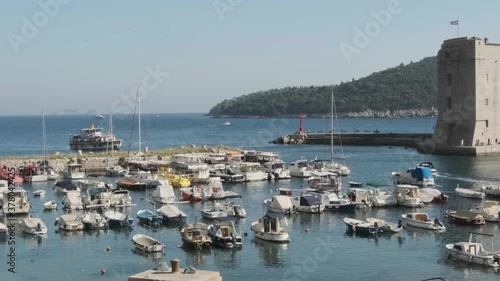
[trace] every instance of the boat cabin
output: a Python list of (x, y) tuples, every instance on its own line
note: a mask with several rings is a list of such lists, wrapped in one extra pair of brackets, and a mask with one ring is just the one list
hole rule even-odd
[(408, 213), (407, 216), (407, 218), (425, 222), (428, 221), (432, 221), (426, 213)]
[[(259, 219), (259, 223), (260, 223), (264, 226), (263, 231), (266, 233), (276, 232), (280, 232), (283, 228), (283, 227), (287, 225), (286, 221), (286, 217), (284, 214), (280, 213), (269, 213)], [(282, 222), (283, 222), (283, 226), (282, 226)]]

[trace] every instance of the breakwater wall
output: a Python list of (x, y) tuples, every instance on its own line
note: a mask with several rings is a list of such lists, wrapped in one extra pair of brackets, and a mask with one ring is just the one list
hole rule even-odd
[(356, 145), (379, 146), (400, 146), (417, 147), (419, 143), (431, 138), (433, 134), (427, 133), (356, 133), (343, 133), (330, 135), (330, 133), (310, 133), (302, 135), (298, 134), (282, 136), (272, 141), (272, 143), (287, 144), (321, 144), (330, 145), (333, 136), (333, 145)]

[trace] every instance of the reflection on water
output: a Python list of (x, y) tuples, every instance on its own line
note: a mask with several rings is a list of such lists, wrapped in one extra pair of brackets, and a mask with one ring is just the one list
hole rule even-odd
[(289, 245), (286, 243), (276, 243), (265, 241), (258, 239), (253, 238), (252, 243), (258, 250), (259, 256), (261, 260), (265, 266), (274, 267), (281, 267), (285, 266), (286, 262), (285, 263), (286, 253)]
[(147, 259), (149, 259), (155, 261), (162, 261), (164, 256), (164, 253), (162, 252), (148, 252), (140, 251), (134, 248), (131, 251), (138, 255), (139, 255)]
[(241, 259), (240, 257), (241, 253), (239, 253), (242, 249), (242, 247), (236, 247), (228, 249), (224, 248), (219, 248), (213, 249), (214, 263), (219, 266), (223, 268), (226, 268), (235, 269), (240, 267)]
[(207, 259), (212, 253), (212, 252), (211, 248), (207, 247), (203, 247), (202, 249), (195, 249), (184, 247), (183, 248), (183, 249), (185, 253), (186, 266), (203, 267), (206, 265)]

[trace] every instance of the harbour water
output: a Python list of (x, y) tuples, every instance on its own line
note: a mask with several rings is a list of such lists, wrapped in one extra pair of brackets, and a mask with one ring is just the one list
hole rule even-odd
[[(180, 248), (179, 226), (163, 226), (157, 232), (134, 223), (133, 229), (70, 233), (57, 232), (53, 221), (64, 212), (60, 208), (55, 212), (43, 212), (42, 203), (52, 199), (62, 202), (62, 197), (52, 192), (53, 182), (22, 185), (28, 190), (47, 189), (43, 198), (30, 198), (34, 212), (46, 222), (49, 229), (47, 237), (39, 239), (16, 233), (16, 273), (8, 272), (7, 257), (10, 245), (0, 240), (0, 280), (125, 280), (130, 275), (152, 268), (162, 261), (179, 258), (182, 267), (191, 266), (199, 269), (220, 271), (224, 280), (420, 280), (433, 277), (443, 277), (449, 280), (498, 280), (500, 273), (495, 270), (447, 260), (444, 246), (449, 243), (467, 240), (469, 231), (495, 234), (495, 249), (500, 250), (500, 225), (492, 222), (480, 227), (458, 226), (446, 221), (447, 230), (441, 233), (409, 228), (396, 235), (381, 234), (374, 237), (363, 237), (347, 234), (343, 219), (346, 215), (358, 218), (377, 217), (396, 222), (401, 214), (413, 210), (409, 208), (395, 207), (366, 210), (356, 210), (354, 214), (324, 213), (319, 215), (299, 214), (289, 218), (291, 244), (282, 245), (254, 241), (249, 225), (263, 213), (263, 200), (272, 196), (278, 187), (289, 187), (298, 190), (307, 185), (306, 181), (294, 178), (285, 181), (236, 184), (225, 187), (241, 194), (249, 217), (239, 222), (243, 232), (248, 234), (244, 239), (243, 248), (231, 250), (215, 248), (200, 252)], [(301, 158), (329, 158), (330, 148), (326, 146), (306, 146), (276, 145), (267, 143), (273, 138), (298, 131), (298, 119), (211, 119), (200, 114), (148, 114), (142, 118), (142, 146), (154, 149), (184, 145), (223, 145), (256, 150), (279, 152), (286, 163)], [(500, 182), (499, 156), (481, 157), (423, 155), (410, 148), (398, 147), (351, 147), (342, 147), (346, 163), (351, 169), (351, 175), (344, 179), (344, 189), (350, 181), (391, 184), (391, 171), (403, 171), (423, 161), (433, 161), (439, 173), (435, 178), (438, 188), (451, 197), (446, 205), (430, 204), (421, 209), (434, 218), (444, 219), (444, 212), (450, 208), (474, 206), (478, 201), (457, 198), (454, 192), (456, 185), (477, 188), (483, 184)], [(41, 116), (1, 116), (0, 127), (3, 133), (0, 145), (0, 156), (42, 154), (42, 141)], [(435, 123), (435, 118), (408, 118), (404, 119), (339, 119), (340, 131), (431, 132)], [(45, 117), (48, 151), (68, 153), (69, 134), (89, 125), (91, 116), (52, 116)], [(145, 256), (133, 253), (131, 239), (137, 232), (157, 238), (167, 246), (163, 256)], [(131, 134), (132, 116), (113, 116), (114, 132), (124, 140), (123, 150), (137, 150), (137, 133)], [(306, 131), (328, 131), (330, 126), (328, 119), (305, 119), (304, 124)], [(155, 207), (144, 200), (145, 192), (132, 192), (133, 202), (138, 205), (126, 210), (134, 217), (138, 209)], [(200, 211), (203, 203), (178, 205), (188, 216), (188, 221), (201, 220)], [(336, 156), (342, 155), (340, 147), (335, 147)], [(101, 126), (106, 127), (106, 121), (101, 119)], [(106, 274), (101, 277), (101, 269), (106, 269)], [(102, 178), (111, 183), (115, 179)], [(224, 125), (224, 121), (231, 121), (229, 126)]]

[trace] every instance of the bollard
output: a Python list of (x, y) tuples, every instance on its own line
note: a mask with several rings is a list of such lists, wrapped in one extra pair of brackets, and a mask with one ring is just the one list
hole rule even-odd
[(171, 267), (171, 271), (172, 273), (176, 273), (179, 272), (179, 263), (180, 263), (179, 259), (172, 259), (171, 261), (170, 259)]

